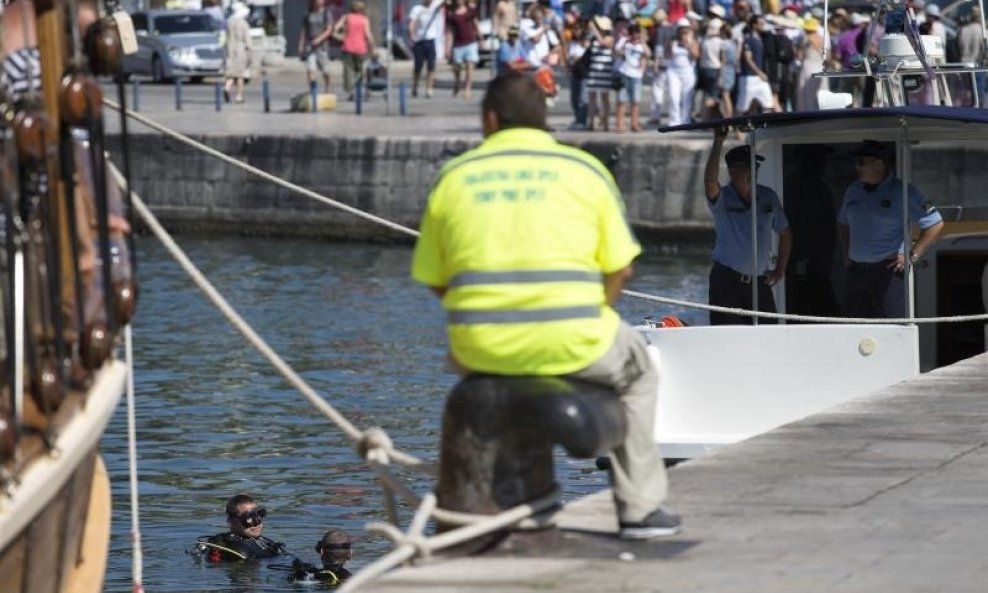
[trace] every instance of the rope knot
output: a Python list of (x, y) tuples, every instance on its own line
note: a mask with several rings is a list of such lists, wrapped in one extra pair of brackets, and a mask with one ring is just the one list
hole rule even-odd
[(387, 464), (393, 451), (393, 444), (390, 438), (382, 428), (377, 427), (373, 427), (364, 431), (356, 444), (356, 448), (359, 455), (363, 458), (383, 464)]

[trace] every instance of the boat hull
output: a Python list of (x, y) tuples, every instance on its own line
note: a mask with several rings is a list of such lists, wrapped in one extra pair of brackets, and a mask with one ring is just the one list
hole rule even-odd
[(19, 476), (19, 481), (7, 495), (0, 495), (0, 590), (4, 593), (97, 593), (101, 591), (108, 547), (110, 524), (109, 487), (105, 469), (98, 455), (99, 441), (122, 393), (126, 374), (122, 363), (113, 361), (103, 366), (86, 398), (86, 402), (59, 431), (53, 451), (30, 463)]

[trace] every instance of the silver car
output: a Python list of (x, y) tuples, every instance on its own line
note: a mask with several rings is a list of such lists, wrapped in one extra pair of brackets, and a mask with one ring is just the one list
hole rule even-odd
[(138, 41), (138, 50), (136, 54), (126, 56), (124, 60), (124, 75), (141, 74), (150, 75), (155, 82), (165, 82), (176, 77), (190, 78), (192, 82), (201, 82), (205, 76), (222, 76), (224, 52), (219, 27), (212, 17), (204, 11), (168, 10), (149, 10), (132, 14), (132, 18)]

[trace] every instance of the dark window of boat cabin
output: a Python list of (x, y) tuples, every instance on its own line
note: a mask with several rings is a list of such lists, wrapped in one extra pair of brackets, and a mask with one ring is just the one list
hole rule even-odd
[(856, 179), (851, 151), (856, 147), (855, 143), (845, 144), (809, 144), (787, 145), (783, 146), (783, 196), (784, 208), (793, 233), (793, 244), (786, 276), (786, 311), (793, 314), (835, 316), (840, 316), (840, 302), (843, 291), (843, 256), (837, 228), (837, 214), (847, 186)]

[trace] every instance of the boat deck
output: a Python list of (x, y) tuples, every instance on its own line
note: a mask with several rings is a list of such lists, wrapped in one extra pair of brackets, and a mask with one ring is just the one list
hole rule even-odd
[(576, 530), (509, 538), (493, 556), (467, 558), (401, 569), (360, 590), (381, 592), (566, 591), (570, 593), (618, 591), (763, 592), (983, 592), (988, 581), (988, 563), (983, 552), (988, 539), (988, 512), (984, 512), (988, 478), (988, 355), (982, 355), (907, 381), (673, 468), (671, 505), (683, 515), (685, 530), (679, 537), (648, 543), (623, 543), (614, 537), (616, 525), (607, 492), (574, 502), (560, 515), (560, 526)]

